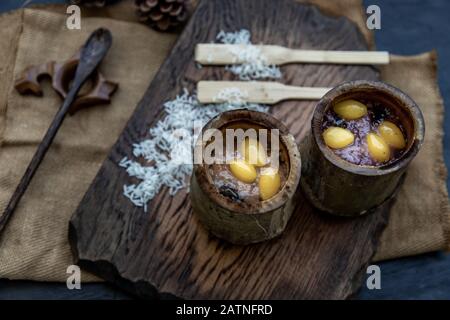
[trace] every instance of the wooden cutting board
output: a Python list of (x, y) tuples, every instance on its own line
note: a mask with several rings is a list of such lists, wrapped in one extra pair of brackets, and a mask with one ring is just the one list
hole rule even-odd
[[(388, 204), (371, 214), (356, 218), (339, 218), (320, 213), (311, 207), (299, 191), (300, 203), (282, 236), (264, 243), (248, 246), (233, 246), (208, 234), (198, 221), (191, 208), (188, 194), (183, 190), (173, 197), (165, 189), (150, 203), (148, 213), (136, 207), (122, 194), (124, 185), (132, 181), (118, 163), (125, 156), (132, 157), (132, 143), (148, 138), (148, 129), (164, 116), (162, 106), (165, 101), (174, 99), (185, 88), (193, 91), (196, 82), (202, 79), (235, 79), (221, 67), (205, 67), (198, 69), (193, 61), (195, 44), (211, 42), (221, 30), (234, 31), (245, 28), (251, 31), (253, 42), (308, 49), (353, 50), (367, 50), (366, 45), (356, 26), (346, 19), (326, 16), (313, 6), (303, 5), (290, 0), (207, 0), (201, 2), (191, 20), (143, 97), (130, 121), (114, 146), (70, 221), (69, 236), (74, 255), (80, 266), (141, 297), (173, 296), (190, 299), (336, 299), (347, 298), (359, 287), (367, 265), (374, 253), (380, 235), (387, 222)], [(379, 76), (377, 70), (367, 66), (303, 65), (282, 66), (284, 84), (331, 87), (347, 80), (365, 79), (376, 80)], [(308, 130), (315, 102), (290, 101), (271, 106), (271, 113), (286, 124), (299, 142)]]

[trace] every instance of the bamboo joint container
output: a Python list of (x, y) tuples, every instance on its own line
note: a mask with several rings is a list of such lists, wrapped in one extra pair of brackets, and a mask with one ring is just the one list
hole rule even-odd
[[(301, 172), (301, 160), (298, 148), (294, 138), (283, 124), (268, 114), (259, 112), (241, 109), (225, 112), (217, 116), (208, 122), (202, 130), (202, 135), (209, 129), (221, 129), (241, 123), (249, 124), (258, 128), (279, 129), (280, 147), (288, 156), (288, 174), (286, 180), (276, 195), (267, 200), (253, 203), (236, 202), (222, 195), (213, 183), (212, 178), (208, 171), (208, 165), (203, 162), (199, 164), (195, 164), (191, 181), (190, 192), (192, 207), (202, 223), (211, 233), (220, 238), (235, 244), (244, 245), (259, 242), (273, 238), (279, 235), (283, 232), (296, 205), (295, 193), (299, 184)], [(200, 136), (196, 142), (195, 153), (201, 152), (208, 143)]]
[[(400, 90), (383, 82), (367, 81), (354, 81), (341, 84), (330, 91), (319, 101), (314, 112), (311, 124), (311, 131), (302, 142), (300, 147), (303, 165), (301, 186), (305, 195), (316, 208), (334, 214), (344, 216), (355, 216), (364, 214), (379, 206), (394, 195), (410, 162), (417, 154), (423, 142), (425, 130), (424, 120), (420, 109), (412, 99)], [(348, 99), (360, 99), (381, 103), (390, 108), (399, 119), (405, 131), (407, 143), (406, 148), (402, 155), (394, 161), (388, 164), (379, 166), (371, 166), (357, 165), (344, 160), (334, 153), (325, 143), (322, 136), (322, 125), (324, 113), (336, 103)]]

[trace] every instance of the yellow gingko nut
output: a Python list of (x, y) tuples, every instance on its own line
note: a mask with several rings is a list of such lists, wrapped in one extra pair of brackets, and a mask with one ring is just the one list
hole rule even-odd
[(390, 149), (388, 144), (378, 135), (374, 133), (369, 133), (367, 136), (367, 143), (370, 156), (376, 161), (381, 162), (385, 162), (389, 160), (390, 158)]
[(323, 133), (323, 137), (325, 142), (328, 147), (335, 149), (340, 149), (352, 144), (354, 141), (354, 136), (352, 132), (346, 129), (338, 127), (328, 127)]
[(267, 164), (267, 156), (266, 152), (264, 148), (258, 140), (247, 138), (244, 141), (241, 146), (242, 150), (241, 151), (242, 155), (244, 155), (245, 161), (258, 167), (261, 167)]
[(379, 133), (386, 143), (391, 146), (398, 149), (402, 149), (406, 147), (406, 142), (403, 134), (399, 127), (393, 123), (389, 121), (383, 121), (378, 128)]
[(278, 171), (272, 168), (265, 168), (261, 170), (261, 174), (259, 180), (259, 191), (261, 200), (266, 200), (271, 198), (280, 191), (281, 180)]
[(239, 180), (243, 182), (248, 184), (252, 183), (256, 180), (257, 174), (256, 170), (254, 166), (245, 162), (245, 161), (241, 160), (237, 159), (239, 160), (233, 160), (230, 164), (230, 170), (233, 175)]
[(342, 118), (346, 120), (355, 120), (360, 118), (367, 114), (367, 106), (355, 100), (349, 99), (351, 100), (348, 100), (342, 101), (336, 104), (333, 108), (334, 112)]

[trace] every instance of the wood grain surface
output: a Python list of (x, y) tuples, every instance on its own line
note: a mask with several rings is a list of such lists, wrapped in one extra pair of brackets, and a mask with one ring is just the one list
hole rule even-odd
[[(141, 297), (172, 296), (191, 299), (296, 299), (301, 298), (338, 299), (345, 298), (354, 293), (373, 254), (379, 237), (386, 224), (388, 213), (388, 205), (376, 212), (357, 218), (347, 219), (329, 216), (316, 211), (301, 197), (300, 204), (294, 213), (283, 235), (276, 239), (260, 244), (243, 247), (233, 246), (210, 236), (198, 222), (190, 207), (188, 194), (183, 190), (172, 198), (165, 189), (150, 203), (148, 213), (136, 207), (122, 195), (123, 185), (130, 182), (126, 172), (117, 165), (123, 157), (131, 155), (133, 143), (148, 137), (148, 128), (163, 116), (162, 103), (172, 99), (185, 88), (192, 90), (198, 80), (235, 79), (222, 68), (216, 67), (197, 68), (193, 60), (195, 43), (213, 41), (220, 30), (231, 31), (246, 28), (251, 31), (253, 42), (307, 49), (366, 50), (366, 44), (354, 25), (346, 19), (325, 16), (315, 7), (298, 4), (290, 0), (209, 0), (201, 2), (193, 17), (142, 99), (132, 117), (102, 166), (71, 220), (69, 230), (72, 248), (79, 265)], [(379, 76), (375, 68), (366, 66), (308, 65), (289, 65), (282, 67), (284, 83), (301, 86), (334, 86), (344, 81), (360, 79), (376, 80)], [(299, 142), (308, 130), (315, 102), (290, 101), (271, 106), (271, 113), (285, 123)]]

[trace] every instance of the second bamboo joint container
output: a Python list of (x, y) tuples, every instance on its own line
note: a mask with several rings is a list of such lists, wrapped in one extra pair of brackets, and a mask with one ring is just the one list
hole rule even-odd
[[(382, 82), (368, 81), (354, 81), (344, 83), (330, 90), (317, 104), (311, 123), (311, 131), (302, 142), (300, 148), (302, 156), (302, 175), (301, 186), (305, 195), (316, 208), (333, 214), (345, 216), (356, 216), (366, 213), (382, 204), (395, 193), (408, 166), (419, 150), (423, 142), (425, 129), (423, 116), (419, 108), (411, 98), (397, 88)], [(324, 142), (322, 125), (325, 113), (337, 103), (348, 99), (368, 101), (381, 104), (389, 108), (395, 115), (403, 127), (406, 140), (406, 145), (404, 151), (400, 157), (385, 165), (375, 166), (357, 165), (344, 160), (334, 153)]]

